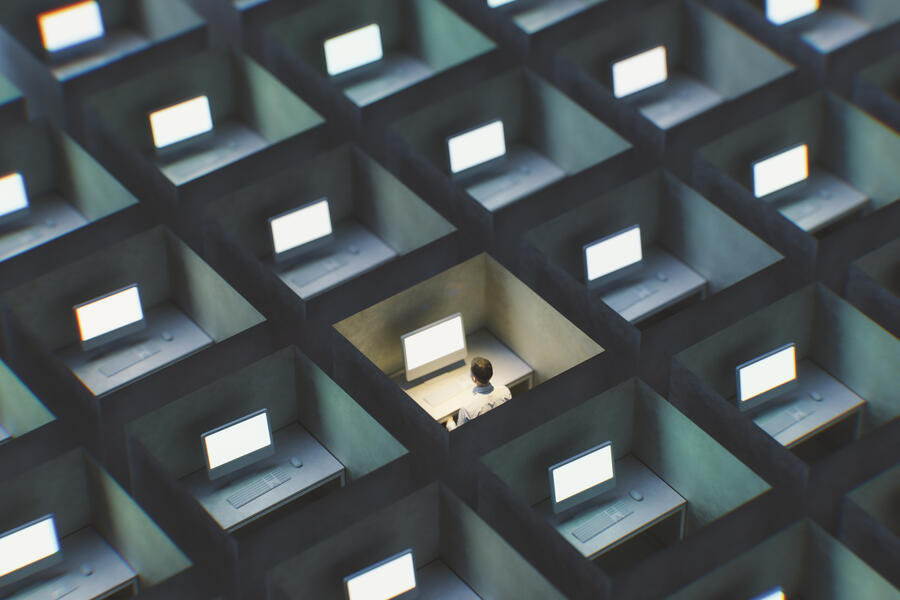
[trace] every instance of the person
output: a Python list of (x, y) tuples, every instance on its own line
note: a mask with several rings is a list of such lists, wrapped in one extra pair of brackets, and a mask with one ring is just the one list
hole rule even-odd
[(462, 405), (455, 420), (451, 417), (446, 424), (447, 429), (451, 431), (457, 427), (487, 412), (511, 399), (511, 392), (505, 385), (492, 385), (490, 381), (493, 375), (492, 363), (488, 359), (481, 357), (474, 357), (470, 364), (470, 371), (474, 386), (471, 392), (471, 400)]

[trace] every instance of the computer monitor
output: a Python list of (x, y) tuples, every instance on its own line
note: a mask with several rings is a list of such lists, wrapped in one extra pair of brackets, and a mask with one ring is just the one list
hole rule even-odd
[(146, 325), (141, 304), (138, 285), (136, 283), (77, 305), (73, 307), (75, 320), (79, 333), (82, 350), (90, 350), (126, 336), (136, 331), (143, 329)]
[(755, 197), (759, 198), (767, 195), (807, 179), (809, 175), (809, 169), (808, 148), (806, 144), (801, 144), (756, 161), (752, 165), (752, 172), (754, 192)]
[(383, 600), (410, 597), (417, 585), (412, 550), (408, 549), (400, 553), (390, 557), (344, 578), (344, 585), (346, 592), (347, 600)]
[(154, 146), (159, 151), (173, 146), (181, 142), (201, 136), (212, 131), (213, 123), (208, 96), (201, 95), (149, 113), (149, 119)]
[(0, 225), (18, 218), (27, 213), (29, 208), (29, 201), (26, 190), (24, 180), (20, 173), (16, 172), (0, 177)]
[(748, 600), (785, 600), (785, 594), (782, 587), (779, 586), (762, 593), (751, 598)]
[(642, 245), (639, 225), (634, 225), (585, 245), (583, 251), (585, 270), (585, 280), (589, 288), (594, 288), (631, 275), (640, 268), (642, 261)]
[(0, 535), (0, 590), (6, 586), (62, 562), (62, 556), (53, 515), (49, 514), (4, 533)]
[(486, 0), (488, 8), (493, 8), (506, 5), (516, 0)]
[(53, 54), (101, 38), (105, 35), (105, 31), (100, 8), (96, 0), (88, 0), (79, 2), (38, 14), (37, 19), (43, 46), (47, 52)]
[(373, 23), (325, 40), (323, 44), (326, 68), (329, 75), (334, 76), (383, 59), (383, 49), (380, 25)]
[(205, 454), (209, 479), (213, 480), (222, 477), (274, 454), (275, 449), (268, 417), (267, 409), (263, 409), (201, 434), (201, 440)]
[(446, 139), (450, 171), (454, 174), (504, 156), (506, 152), (506, 146), (502, 119), (496, 119), (449, 137)]
[(820, 4), (819, 0), (766, 0), (765, 5), (766, 16), (768, 20), (774, 24), (781, 25), (811, 14), (818, 10)]
[(613, 63), (611, 69), (611, 75), (613, 91), (616, 98), (620, 98), (662, 83), (666, 81), (668, 76), (667, 65), (667, 55), (665, 46), (661, 45), (641, 52)]
[(737, 366), (735, 370), (737, 385), (737, 399), (738, 407), (742, 410), (748, 410), (774, 398), (779, 397), (788, 392), (795, 386), (797, 377), (796, 360), (796, 343), (789, 343), (752, 360)]
[(464, 324), (461, 313), (457, 313), (401, 336), (401, 343), (407, 382), (411, 381), (466, 358), (467, 353)]
[(552, 509), (554, 513), (561, 513), (591, 500), (615, 488), (615, 475), (613, 449), (610, 440), (549, 467), (548, 471), (550, 484)]
[(328, 199), (324, 197), (271, 217), (268, 219), (274, 258), (279, 262), (291, 259), (322, 246), (326, 244), (333, 239), (333, 232)]

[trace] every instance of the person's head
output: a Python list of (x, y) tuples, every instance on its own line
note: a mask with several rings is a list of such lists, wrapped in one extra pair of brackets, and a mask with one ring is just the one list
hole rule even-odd
[(488, 385), (493, 374), (493, 370), (491, 362), (487, 359), (482, 357), (474, 357), (471, 362), (470, 369), (472, 376), (476, 383), (483, 385)]

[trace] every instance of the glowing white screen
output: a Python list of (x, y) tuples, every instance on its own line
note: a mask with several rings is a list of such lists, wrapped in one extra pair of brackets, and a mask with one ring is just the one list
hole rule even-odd
[(415, 570), (411, 553), (405, 553), (397, 558), (346, 581), (349, 600), (387, 600), (415, 588)]
[(503, 156), (506, 152), (503, 121), (494, 121), (474, 130), (449, 138), (447, 143), (449, 155), (451, 172), (456, 173), (496, 158)]
[(383, 51), (380, 27), (376, 24), (371, 24), (324, 41), (324, 48), (326, 63), (326, 68), (329, 75), (336, 75), (358, 67), (367, 64), (380, 60), (383, 56)]
[(98, 3), (93, 0), (88, 0), (43, 13), (38, 15), (37, 19), (44, 47), (51, 52), (60, 50), (102, 37), (105, 32), (100, 10)]
[(52, 555), (59, 551), (59, 545), (53, 518), (48, 517), (25, 528), (0, 537), (0, 577), (27, 566)]
[(753, 165), (754, 194), (758, 198), (774, 192), (804, 180), (809, 176), (808, 153), (807, 144), (787, 150), (772, 157), (758, 162)]
[(585, 253), (587, 280), (591, 281), (642, 260), (642, 247), (639, 227), (636, 227), (587, 247)]
[(613, 466), (612, 445), (607, 445), (593, 452), (553, 470), (552, 474), (555, 497), (554, 501), (558, 503), (562, 501), (608, 480), (613, 477)]
[(406, 358), (406, 370), (410, 371), (447, 355), (465, 348), (465, 335), (461, 316), (457, 316), (403, 339), (404, 347), (404, 354)]
[(75, 312), (81, 340), (86, 341), (141, 320), (143, 316), (138, 289), (135, 285), (112, 295), (100, 299), (76, 308)]
[(776, 588), (776, 589), (768, 591), (762, 594), (751, 599), (752, 600), (785, 600), (785, 594), (781, 588)]
[(322, 201), (303, 207), (271, 220), (270, 224), (274, 250), (276, 254), (292, 249), (330, 234), (332, 230), (328, 200)]
[(209, 102), (207, 96), (199, 96), (194, 98), (152, 113), (149, 116), (154, 143), (157, 148), (161, 148), (207, 132), (213, 130), (213, 125)]
[(513, 2), (515, 0), (487, 0), (487, 6), (491, 8), (497, 7), (500, 6)]
[(209, 468), (213, 469), (246, 455), (266, 447), (272, 443), (269, 430), (267, 414), (262, 413), (215, 433), (205, 436), (204, 440)]
[(24, 180), (19, 173), (13, 173), (0, 178), (0, 217), (28, 207), (29, 203), (25, 187)]
[(795, 379), (796, 379), (796, 367), (795, 346), (791, 346), (777, 353), (746, 366), (739, 370), (740, 401), (745, 401)]
[(819, 0), (766, 0), (766, 16), (769, 21), (777, 25), (781, 25), (816, 12), (819, 8)]
[(618, 98), (631, 94), (663, 82), (667, 81), (667, 54), (664, 46), (659, 46), (642, 53), (615, 63), (612, 67), (612, 77), (614, 96)]

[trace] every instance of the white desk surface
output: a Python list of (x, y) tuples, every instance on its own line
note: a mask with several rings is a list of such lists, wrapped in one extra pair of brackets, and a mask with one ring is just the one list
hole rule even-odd
[(552, 161), (529, 147), (520, 145), (513, 145), (507, 149), (505, 156), (451, 175), (451, 181), (465, 188), (466, 192), (488, 210), (493, 212), (542, 189), (565, 177), (567, 173)]
[(32, 197), (28, 213), (22, 217), (0, 226), (0, 261), (4, 260), (66, 234), (87, 224), (87, 218), (61, 197), (53, 194)]
[[(212, 344), (213, 340), (187, 316), (172, 304), (167, 302), (147, 310), (145, 314), (147, 325), (144, 329), (114, 343), (114, 351), (101, 348), (84, 352), (78, 343), (68, 346), (59, 352), (60, 357), (82, 383), (96, 396), (104, 395), (161, 369)], [(143, 346), (150, 347), (157, 352), (137, 363), (109, 376), (99, 371), (107, 354), (121, 351), (130, 346), (136, 347)], [(172, 339), (166, 342), (162, 337), (163, 332), (172, 333)]]
[[(771, 411), (782, 411), (794, 406), (811, 414), (774, 436), (776, 440), (786, 447), (792, 447), (813, 436), (839, 421), (859, 412), (865, 404), (865, 400), (856, 394), (810, 360), (802, 360), (797, 363), (797, 387), (787, 395), (793, 399), (786, 403), (778, 403), (775, 408), (764, 405), (753, 413), (754, 422)], [(813, 391), (821, 395), (822, 401), (813, 400), (808, 394)]]
[[(193, 473), (180, 480), (214, 520), (226, 531), (232, 531), (335, 479), (340, 479), (342, 487), (345, 482), (345, 467), (331, 454), (304, 428), (298, 423), (293, 423), (274, 432), (275, 454), (266, 458), (239, 472), (237, 478), (227, 476), (216, 480), (210, 480), (205, 469)], [(274, 488), (240, 508), (234, 508), (227, 501), (227, 497), (239, 489), (247, 482), (278, 467), (290, 475), (290, 480)], [(290, 462), (290, 458), (295, 455), (301, 457), (303, 465), (297, 469)]]
[(764, 198), (765, 202), (776, 207), (783, 216), (808, 233), (815, 233), (847, 217), (864, 210), (869, 205), (869, 198), (862, 192), (846, 182), (820, 169), (813, 167), (807, 179), (776, 192)]
[(338, 87), (359, 107), (363, 107), (389, 96), (428, 78), (434, 74), (434, 70), (419, 58), (404, 54), (388, 54), (375, 63), (331, 77), (332, 82)]
[[(90, 600), (101, 598), (126, 588), (132, 588), (133, 592), (137, 592), (137, 574), (125, 560), (91, 527), (86, 527), (60, 539), (63, 559), (61, 564), (49, 568), (40, 574), (37, 582), (25, 588), (13, 597), (17, 600), (45, 600), (59, 598), (66, 600)], [(82, 574), (81, 567), (86, 565), (92, 572), (88, 575)]]
[[(464, 364), (449, 371), (443, 371), (434, 376), (412, 382), (407, 382), (403, 371), (393, 375), (392, 379), (436, 421), (445, 421), (457, 412), (460, 408), (471, 400), (471, 390), (475, 385), (471, 382), (470, 367), (471, 359), (477, 356), (488, 358), (492, 362), (493, 372), (492, 383), (505, 385), (510, 387), (524, 380), (533, 378), (534, 370), (484, 328), (466, 336), (467, 354)], [(437, 404), (429, 403), (429, 392), (447, 383), (452, 380), (463, 382), (470, 384), (460, 392)]]
[[(613, 548), (676, 513), (681, 512), (681, 537), (683, 535), (686, 500), (670, 487), (652, 471), (632, 455), (626, 455), (615, 462), (616, 486), (614, 490), (593, 501), (590, 507), (564, 520), (558, 521), (552, 510), (552, 504), (549, 498), (536, 505), (535, 509), (548, 518), (560, 534), (586, 557), (592, 558)], [(580, 542), (571, 532), (595, 515), (606, 506), (617, 500), (622, 500), (634, 512), (585, 543)], [(643, 496), (643, 500), (637, 502), (628, 493), (633, 489), (638, 489)]]
[(262, 136), (243, 123), (234, 120), (216, 123), (211, 137), (195, 150), (183, 155), (179, 154), (177, 158), (153, 157), (162, 173), (176, 186), (201, 177), (266, 148), (269, 144)]

